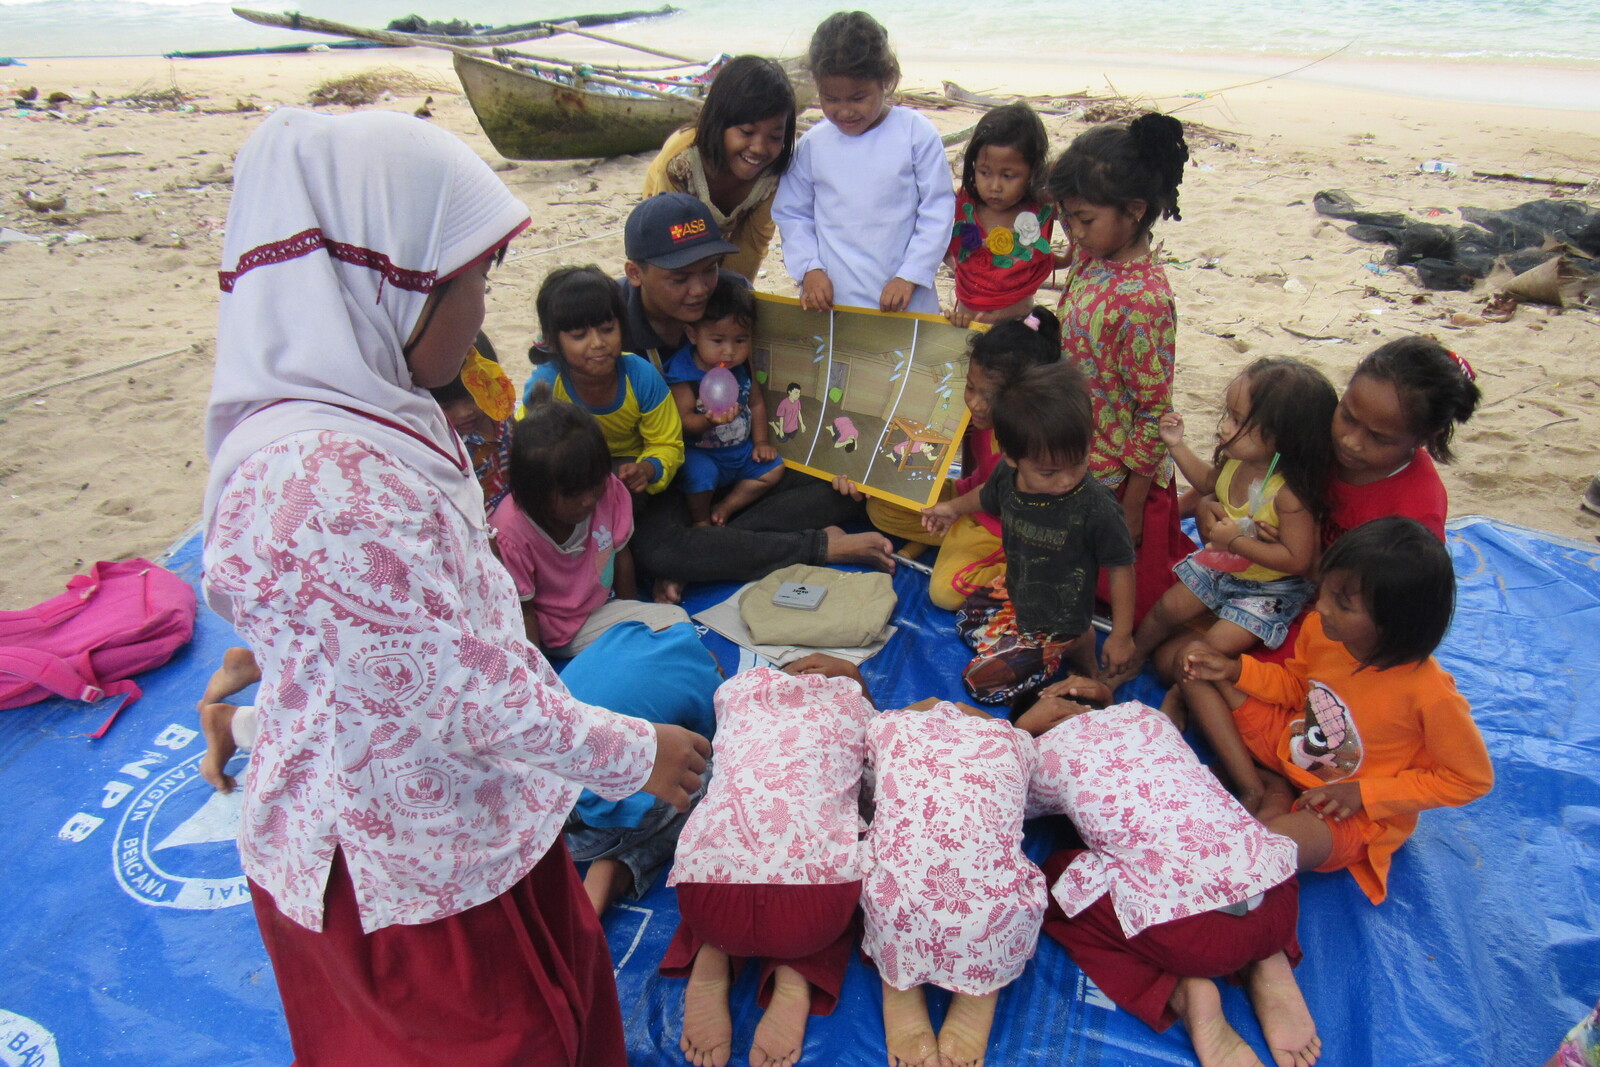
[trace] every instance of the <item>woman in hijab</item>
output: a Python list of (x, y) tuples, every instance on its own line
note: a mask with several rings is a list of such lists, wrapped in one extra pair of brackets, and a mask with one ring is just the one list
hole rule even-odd
[(270, 116), (240, 151), (224, 252), (216, 377), (208, 409), (205, 580), (209, 600), (241, 633), (261, 665), (260, 727), (241, 811), (240, 848), (263, 938), (273, 965), (300, 1064), (624, 1064), (621, 1019), (605, 940), (559, 836), (563, 819), (584, 786), (611, 800), (643, 790), (685, 807), (709, 748), (699, 736), (576, 702), (524, 636), (515, 591), (488, 548), (482, 498), (463, 447), (427, 390), (454, 379), (483, 319), (487, 269), (529, 220), (527, 210), (462, 142), (411, 117), (379, 112), (337, 118), (284, 109)]

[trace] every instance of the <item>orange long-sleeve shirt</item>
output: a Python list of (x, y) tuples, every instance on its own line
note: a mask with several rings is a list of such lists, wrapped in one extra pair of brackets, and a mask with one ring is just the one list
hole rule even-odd
[(1343, 645), (1326, 637), (1318, 612), (1307, 616), (1291, 658), (1279, 665), (1242, 656), (1238, 689), (1274, 706), (1282, 716), (1275, 769), (1302, 790), (1349, 779), (1358, 782), (1365, 815), (1375, 824), (1366, 859), (1350, 870), (1374, 904), (1384, 899), (1391, 856), (1415, 828), (1418, 811), (1439, 806), (1461, 806), (1491, 791), (1494, 774), (1484, 742), (1452, 678), (1434, 659), (1387, 669), (1362, 668)]

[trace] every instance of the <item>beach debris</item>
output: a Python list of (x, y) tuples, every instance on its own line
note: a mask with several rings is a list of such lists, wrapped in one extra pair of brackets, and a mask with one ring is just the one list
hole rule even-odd
[(1518, 304), (1518, 298), (1510, 293), (1502, 293), (1497, 295), (1490, 300), (1482, 313), (1482, 318), (1487, 322), (1507, 322), (1515, 315)]
[(1280, 323), (1280, 327), (1286, 332), (1294, 336), (1305, 340), (1328, 343), (1345, 343), (1345, 338), (1337, 334), (1315, 333), (1292, 326), (1287, 323)]
[(192, 111), (191, 97), (174, 83), (167, 87), (158, 89), (145, 86), (140, 86), (127, 96), (112, 98), (109, 102), (125, 108), (141, 108), (149, 110), (181, 111), (187, 106)]
[(30, 190), (22, 190), (17, 194), (18, 198), (22, 203), (35, 212), (42, 213), (64, 210), (67, 200), (65, 193), (52, 197), (42, 197)]
[(1360, 162), (1372, 164), (1386, 165), (1390, 162), (1385, 158), (1376, 156), (1359, 156)]
[(31, 242), (41, 242), (43, 238), (8, 227), (0, 228), (0, 244)]
[(385, 93), (401, 96), (445, 94), (451, 91), (439, 78), (423, 75), (396, 67), (382, 67), (326, 80), (311, 90), (309, 100), (312, 106), (335, 105), (354, 107), (369, 105), (382, 98)]
[(1439, 159), (1429, 159), (1418, 165), (1418, 171), (1422, 173), (1439, 174), (1450, 176), (1455, 176), (1458, 172), (1458, 165), (1451, 161)]
[(58, 111), (63, 103), (74, 103), (74, 99), (70, 94), (63, 91), (56, 91), (49, 94), (46, 100), (47, 107)]
[(23, 106), (36, 100), (38, 96), (39, 90), (35, 87), (31, 86), (24, 89), (18, 90), (15, 95), (18, 106)]
[(429, 107), (433, 102), (433, 98), (430, 94), (424, 101), (413, 113), (415, 117), (424, 118), (432, 118), (433, 114)]
[[(1600, 274), (1595, 273), (1592, 261), (1588, 264), (1589, 271), (1578, 270), (1577, 261), (1589, 259), (1580, 252), (1575, 256), (1568, 254), (1576, 250), (1557, 244), (1551, 250), (1555, 255), (1536, 266), (1518, 273), (1502, 257), (1477, 289), (1478, 296), (1491, 295), (1490, 308), (1495, 307), (1495, 299), (1508, 298), (1514, 303), (1519, 301), (1561, 308), (1571, 305), (1600, 303)], [(1483, 316), (1489, 317), (1487, 309)]]
[(1290, 276), (1282, 285), (1283, 291), (1293, 294), (1303, 294), (1308, 291), (1306, 285), (1298, 279)]
[(1545, 185), (1557, 187), (1583, 189), (1594, 183), (1590, 182), (1540, 177), (1525, 173), (1489, 172), (1474, 170), (1471, 176), (1481, 179), (1518, 182)]

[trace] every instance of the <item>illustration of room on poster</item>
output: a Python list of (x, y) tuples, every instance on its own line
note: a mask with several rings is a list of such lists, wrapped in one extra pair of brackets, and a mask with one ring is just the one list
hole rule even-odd
[(968, 416), (961, 394), (965, 376), (969, 332), (937, 318), (838, 309), (829, 314), (803, 311), (790, 299), (760, 294), (752, 366), (755, 379), (765, 386), (772, 442), (787, 464), (829, 479), (842, 473), (870, 493), (917, 508), (932, 503), (954, 457)]

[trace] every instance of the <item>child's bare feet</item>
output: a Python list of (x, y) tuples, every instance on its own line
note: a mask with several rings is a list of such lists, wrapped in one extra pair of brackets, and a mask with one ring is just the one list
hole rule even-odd
[(598, 916), (603, 916), (611, 905), (628, 893), (633, 887), (633, 874), (625, 864), (613, 859), (599, 859), (591, 862), (583, 880), (584, 889)]
[(200, 772), (204, 780), (224, 794), (232, 792), (236, 785), (235, 779), (223, 771), (237, 749), (231, 726), (238, 706), (220, 702), (202, 704), (199, 709), (199, 717), (207, 747), (200, 764)]
[(1264, 1067), (1260, 1060), (1226, 1020), (1223, 1014), (1220, 995), (1214, 982), (1208, 978), (1187, 977), (1181, 979), (1168, 1003), (1184, 1022), (1201, 1067)]
[(728, 957), (721, 951), (704, 944), (695, 957), (686, 991), (680, 1048), (689, 1062), (697, 1067), (725, 1067), (731, 1056), (732, 1027), (728, 1003), (728, 993), (731, 983)]
[(787, 966), (780, 965), (775, 971), (773, 992), (767, 1008), (754, 1033), (749, 1059), (750, 1067), (790, 1067), (800, 1059), (810, 1008), (810, 985), (798, 972)]
[(261, 673), (252, 652), (248, 648), (236, 647), (224, 651), (222, 664), (212, 675), (197, 706), (202, 710), (206, 705), (218, 703), (260, 680)]
[(1314, 1021), (1285, 954), (1281, 952), (1250, 967), (1246, 980), (1248, 993), (1276, 1067), (1310, 1067), (1320, 1057), (1321, 1043)]
[(827, 563), (855, 563), (869, 565), (885, 571), (893, 571), (894, 565), (892, 558), (893, 546), (887, 537), (875, 532), (848, 534), (839, 526), (828, 526), (823, 528), (827, 538)]
[(920, 985), (902, 992), (884, 981), (882, 988), (884, 1025), (889, 1067), (940, 1067), (940, 1049), (928, 1015), (924, 991)]
[(981, 996), (973, 996), (955, 993), (938, 1035), (938, 1050), (943, 1062), (943, 1067), (982, 1067), (998, 998), (998, 991)]
[(667, 604), (677, 604), (681, 603), (685, 584), (682, 580), (658, 578), (653, 583), (653, 598), (656, 603)]

